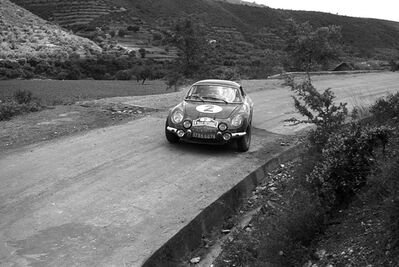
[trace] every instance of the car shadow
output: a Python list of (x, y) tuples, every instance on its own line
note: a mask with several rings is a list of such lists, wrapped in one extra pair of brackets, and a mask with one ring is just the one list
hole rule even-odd
[(202, 144), (192, 143), (181, 141), (175, 144), (171, 144), (166, 141), (166, 145), (174, 149), (174, 150), (179, 151), (183, 153), (192, 153), (212, 156), (219, 155), (231, 155), (235, 153), (240, 154), (242, 154), (241, 153), (237, 151), (237, 147), (235, 143), (236, 142), (228, 143), (229, 144), (216, 145)]

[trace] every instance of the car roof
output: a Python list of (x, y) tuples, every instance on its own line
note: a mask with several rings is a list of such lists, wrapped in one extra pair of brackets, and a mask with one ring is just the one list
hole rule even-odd
[(196, 85), (222, 85), (229, 86), (239, 88), (242, 86), (239, 83), (227, 80), (212, 79), (208, 79), (206, 80), (201, 80), (193, 84), (193, 86)]

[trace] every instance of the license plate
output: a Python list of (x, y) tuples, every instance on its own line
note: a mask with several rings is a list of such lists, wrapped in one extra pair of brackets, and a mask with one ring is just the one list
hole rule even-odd
[(202, 133), (198, 133), (194, 132), (193, 135), (194, 138), (207, 139), (215, 139), (215, 134)]
[(211, 127), (216, 128), (217, 126), (217, 121), (206, 121), (197, 120), (193, 121), (193, 126), (199, 127), (202, 126)]

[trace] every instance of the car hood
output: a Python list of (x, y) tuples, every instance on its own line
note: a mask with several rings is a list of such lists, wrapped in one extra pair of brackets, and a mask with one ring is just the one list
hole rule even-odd
[(230, 117), (239, 110), (242, 105), (241, 103), (235, 104), (230, 104), (211, 102), (199, 102), (183, 101), (183, 108), (185, 116), (190, 118), (195, 119), (201, 117), (207, 117), (215, 119), (226, 119)]

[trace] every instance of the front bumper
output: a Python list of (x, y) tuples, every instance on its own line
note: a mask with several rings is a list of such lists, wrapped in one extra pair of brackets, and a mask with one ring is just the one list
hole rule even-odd
[(180, 129), (169, 126), (168, 127), (167, 125), (166, 130), (175, 134), (181, 139), (185, 141), (199, 143), (228, 143), (230, 140), (239, 138), (244, 136), (248, 133), (244, 132), (239, 132), (227, 131), (223, 132), (219, 130), (215, 130), (215, 132), (213, 133), (209, 133), (202, 136), (206, 137), (204, 138), (199, 137), (194, 134), (192, 129)]

